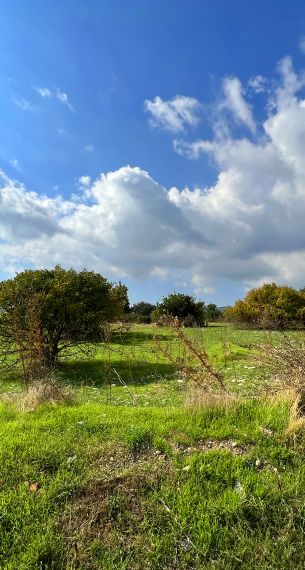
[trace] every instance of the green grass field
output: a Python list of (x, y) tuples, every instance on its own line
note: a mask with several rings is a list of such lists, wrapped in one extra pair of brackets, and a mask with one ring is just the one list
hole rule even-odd
[[(87, 360), (77, 354), (63, 362), (58, 373), (59, 382), (72, 387), (75, 398), (69, 405), (44, 404), (33, 411), (19, 412), (12, 403), (2, 402), (0, 410), (0, 569), (7, 570), (128, 569), (132, 570), (257, 568), (261, 569), (304, 568), (305, 482), (304, 439), (302, 435), (293, 441), (286, 435), (289, 407), (286, 401), (263, 401), (252, 398), (266, 371), (258, 365), (255, 356), (258, 344), (264, 341), (263, 332), (233, 330), (217, 326), (187, 333), (206, 348), (216, 367), (222, 370), (229, 388), (244, 397), (230, 406), (189, 407), (185, 405), (185, 386), (180, 383), (173, 361), (183, 360), (184, 352), (171, 330), (137, 326), (119, 334)], [(21, 390), (18, 375), (3, 378), (1, 388), (4, 400)], [(170, 350), (171, 361), (164, 355)], [(157, 334), (160, 338), (157, 344), (153, 336)]]
[[(88, 359), (79, 352), (63, 360), (57, 375), (63, 383), (72, 386), (79, 398), (102, 403), (123, 404), (131, 404), (132, 398), (119, 382), (117, 374), (131, 388), (140, 405), (181, 405), (181, 387), (177, 382), (176, 366), (160, 350), (155, 340), (156, 335), (160, 339), (159, 346), (164, 350), (168, 349), (178, 362), (185, 357), (185, 349), (176, 339), (172, 329), (160, 328), (138, 325), (125, 332), (121, 332), (112, 336), (111, 342), (101, 346)], [(195, 341), (198, 346), (204, 346), (216, 368), (222, 371), (230, 389), (239, 393), (248, 395), (256, 392), (256, 388), (265, 372), (253, 359), (256, 346), (264, 340), (266, 334), (262, 331), (240, 330), (217, 325), (202, 329), (187, 329), (186, 334)], [(21, 388), (17, 374), (2, 378), (0, 392)], [(279, 333), (272, 333), (276, 340)]]

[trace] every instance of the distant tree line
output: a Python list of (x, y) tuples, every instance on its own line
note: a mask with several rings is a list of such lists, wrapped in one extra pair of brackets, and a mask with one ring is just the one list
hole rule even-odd
[(280, 329), (304, 326), (305, 322), (305, 288), (297, 290), (291, 287), (285, 286), (279, 286), (274, 283), (267, 283), (248, 292), (243, 300), (238, 300), (233, 306), (226, 309), (223, 314), (223, 318), (227, 321), (242, 326), (271, 329)]
[(161, 302), (155, 305), (142, 301), (132, 306), (129, 313), (126, 314), (126, 318), (132, 321), (140, 323), (156, 323), (161, 325), (166, 322), (170, 318), (176, 318), (181, 325), (187, 327), (193, 327), (195, 326), (202, 327), (206, 326), (209, 322), (218, 320), (223, 312), (214, 304), (205, 305), (204, 301), (197, 301), (193, 296), (175, 292), (164, 297)]

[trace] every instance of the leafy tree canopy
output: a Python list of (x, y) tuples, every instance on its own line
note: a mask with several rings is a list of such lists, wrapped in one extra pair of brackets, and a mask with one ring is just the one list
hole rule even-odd
[(234, 306), (225, 310), (224, 316), (228, 321), (244, 323), (255, 326), (262, 326), (268, 328), (281, 328), (303, 320), (305, 305), (305, 295), (291, 287), (285, 286), (279, 286), (274, 283), (268, 283), (249, 291), (243, 300), (238, 300)]
[(148, 302), (142, 301), (137, 303), (132, 306), (132, 312), (140, 316), (149, 317), (154, 310), (156, 309), (156, 305), (154, 305)]
[(206, 317), (209, 322), (213, 321), (217, 321), (220, 317), (222, 315), (222, 311), (218, 308), (216, 304), (211, 303), (206, 306)]
[(158, 305), (156, 311), (154, 311), (154, 319), (156, 320), (164, 315), (178, 318), (181, 323), (190, 326), (204, 326), (206, 321), (206, 311), (204, 302), (200, 301), (196, 301), (194, 297), (186, 294), (175, 292), (163, 298), (162, 302)]
[(16, 275), (15, 279), (10, 279), (0, 283), (0, 354), (2, 363), (11, 364), (15, 361), (23, 357), (25, 353), (33, 358), (33, 351), (36, 350), (36, 356), (46, 367), (54, 364), (60, 351), (69, 346), (90, 341), (97, 341), (101, 339), (101, 328), (103, 323), (112, 321), (120, 316), (126, 302), (126, 286), (114, 286), (99, 274), (85, 270), (78, 272), (72, 269), (66, 270), (57, 266), (50, 270), (27, 270)]

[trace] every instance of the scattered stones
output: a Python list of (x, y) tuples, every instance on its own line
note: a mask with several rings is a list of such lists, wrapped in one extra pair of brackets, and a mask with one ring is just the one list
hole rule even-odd
[(194, 445), (190, 446), (191, 445), (184, 446), (183, 444), (171, 443), (172, 450), (176, 453), (180, 453), (188, 456), (200, 452), (206, 452), (212, 450), (226, 450), (230, 452), (235, 455), (242, 455), (247, 454), (249, 450), (247, 446), (240, 444), (233, 440), (229, 439), (227, 440), (207, 440), (198, 442)]
[(180, 544), (182, 549), (185, 551), (187, 551), (191, 550), (193, 545), (192, 544), (191, 539), (190, 541), (189, 537), (186, 537), (186, 538), (182, 540)]
[(273, 436), (274, 434), (273, 430), (272, 430), (269, 428), (263, 427), (265, 426), (260, 426), (260, 431), (265, 435), (269, 437)]

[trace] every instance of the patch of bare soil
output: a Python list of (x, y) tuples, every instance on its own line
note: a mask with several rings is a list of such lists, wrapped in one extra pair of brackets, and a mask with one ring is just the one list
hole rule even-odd
[[(148, 528), (151, 509), (160, 511), (158, 516), (162, 517), (170, 509), (159, 500), (151, 501), (151, 496), (158, 493), (165, 481), (172, 480), (174, 486), (178, 472), (170, 458), (155, 448), (146, 449), (140, 453), (133, 453), (123, 447), (114, 449), (110, 447), (98, 453), (94, 459), (93, 477), (67, 507), (65, 512), (58, 522), (59, 531), (66, 539), (70, 570), (101, 570), (99, 550), (107, 553), (120, 552), (120, 560), (128, 560), (128, 570), (143, 570), (141, 563), (141, 552), (153, 551), (154, 545), (150, 544)], [(183, 434), (179, 434), (180, 442), (169, 441), (174, 456), (179, 454), (189, 456), (195, 453), (213, 450), (226, 450), (235, 455), (243, 455), (249, 452), (249, 447), (240, 444), (231, 439), (223, 440), (209, 439), (190, 445), (187, 436), (183, 442)], [(113, 568), (116, 562), (112, 560)]]
[[(148, 547), (147, 538), (143, 530), (147, 513), (147, 504), (150, 494), (156, 492), (161, 486), (163, 481), (169, 476), (172, 469), (168, 460), (152, 453), (149, 458), (145, 455), (137, 460), (130, 456), (121, 457), (107, 463), (107, 476), (104, 480), (91, 481), (87, 485), (68, 507), (58, 523), (60, 531), (66, 537), (70, 570), (85, 569), (96, 570), (102, 568), (92, 550), (93, 543), (110, 552), (119, 549), (124, 559)], [(128, 568), (135, 570), (141, 568), (133, 558)], [(115, 466), (119, 464), (124, 466), (123, 470), (115, 474)], [(112, 467), (112, 477), (109, 475)]]

